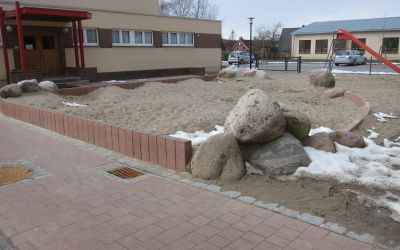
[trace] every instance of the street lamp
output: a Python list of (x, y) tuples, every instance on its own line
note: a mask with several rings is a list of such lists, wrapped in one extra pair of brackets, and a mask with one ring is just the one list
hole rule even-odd
[(252, 17), (247, 18), (249, 19), (250, 27), (250, 69), (252, 69), (252, 30), (253, 20), (256, 18)]

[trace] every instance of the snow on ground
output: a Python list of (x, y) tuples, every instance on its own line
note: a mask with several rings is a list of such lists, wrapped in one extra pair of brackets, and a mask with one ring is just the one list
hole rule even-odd
[(63, 104), (66, 106), (73, 107), (86, 107), (87, 105), (80, 104), (73, 102), (64, 102), (63, 100)]
[(398, 116), (394, 116), (394, 114), (392, 113), (389, 114), (381, 112), (378, 112), (373, 114), (374, 117), (377, 118), (377, 121), (383, 123), (383, 122), (387, 122), (387, 119), (385, 118), (394, 119), (398, 119)]
[(365, 130), (369, 133), (370, 133), (367, 138), (370, 139), (378, 139), (380, 135), (380, 134), (375, 131), (374, 131), (373, 127), (372, 129), (369, 129)]
[[(350, 71), (335, 69), (334, 69), (330, 72), (333, 74), (365, 74), (369, 75), (371, 73), (368, 71)], [(382, 72), (372, 71), (371, 74), (376, 75), (399, 75), (399, 73), (393, 72)]]
[(110, 84), (115, 83), (125, 83), (128, 81), (120, 80), (111, 80), (107, 81), (102, 81), (106, 83), (112, 83)]
[(219, 134), (224, 133), (224, 128), (225, 127), (216, 125), (215, 128), (217, 129), (208, 133), (203, 131), (197, 131), (193, 133), (189, 133), (181, 131), (179, 131), (172, 135), (169, 136), (173, 137), (192, 141), (192, 145), (198, 145), (206, 141), (211, 136)]

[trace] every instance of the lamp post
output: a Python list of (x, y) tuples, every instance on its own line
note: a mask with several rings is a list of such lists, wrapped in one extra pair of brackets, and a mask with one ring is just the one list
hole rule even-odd
[(252, 30), (253, 20), (256, 18), (252, 17), (247, 18), (249, 19), (250, 29), (250, 69), (252, 69)]

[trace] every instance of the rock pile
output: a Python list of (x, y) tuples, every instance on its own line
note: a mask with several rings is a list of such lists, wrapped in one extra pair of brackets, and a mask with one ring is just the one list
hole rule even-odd
[(38, 83), (37, 79), (33, 79), (31, 80), (25, 80), (21, 81), (16, 84), (10, 84), (5, 86), (0, 89), (0, 97), (5, 98), (15, 97), (19, 97), (24, 93), (26, 93), (35, 92), (39, 90), (46, 91), (54, 93), (58, 93), (58, 89), (56, 84), (53, 82), (49, 81), (45, 81)]
[[(295, 131), (297, 137), (302, 137), (308, 134), (310, 129), (310, 123), (309, 119), (300, 113), (292, 111), (287, 111), (287, 120), (278, 103), (274, 101), (261, 90), (257, 89), (252, 89), (243, 96), (229, 114), (225, 122), (225, 134), (211, 137), (203, 144), (199, 148), (196, 152), (192, 160), (191, 166), (192, 176), (208, 180), (219, 179), (233, 181), (241, 179), (246, 173), (246, 166), (244, 160), (262, 173), (266, 173), (280, 175), (286, 175), (294, 173), (298, 167), (309, 166), (310, 160), (301, 143), (298, 139), (286, 131)], [(297, 125), (302, 128), (293, 128)], [(291, 127), (287, 126), (291, 123)]]
[(352, 133), (338, 130), (331, 133), (319, 133), (309, 136), (311, 128), (310, 119), (304, 114), (298, 111), (287, 108), (281, 108), (279, 104), (266, 95), (261, 89), (252, 89), (242, 96), (227, 117), (225, 123), (225, 133), (217, 135), (211, 137), (197, 149), (191, 163), (191, 172), (194, 177), (209, 180), (217, 179), (231, 181), (239, 180), (247, 173), (282, 175), (294, 174), (299, 167), (306, 167), (312, 162), (302, 146), (307, 146), (332, 153), (336, 153), (336, 143), (351, 147), (357, 147), (361, 148), (366, 146), (362, 136)]

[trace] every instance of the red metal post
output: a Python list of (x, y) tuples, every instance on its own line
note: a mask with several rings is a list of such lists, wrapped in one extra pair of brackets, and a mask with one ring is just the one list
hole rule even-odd
[(79, 20), (78, 23), (79, 38), (80, 52), (81, 64), (81, 68), (85, 68), (85, 64), (84, 51), (83, 42), (84, 44), (83, 33), (83, 32), (81, 20)]
[(24, 39), (23, 34), (23, 30), (21, 17), (21, 13), (20, 2), (18, 1), (15, 2), (16, 12), (16, 19), (18, 35), (18, 42), (20, 57), (20, 62), (22, 72), (27, 70), (26, 56), (25, 51)]
[(9, 78), (9, 74), (10, 70), (8, 54), (7, 47), (7, 42), (5, 26), (4, 21), (4, 15), (2, 7), (0, 7), (0, 29), (2, 41), (2, 45), (4, 60), (5, 68), (7, 77), (7, 81)]
[(79, 58), (78, 46), (77, 35), (76, 23), (74, 20), (72, 23), (73, 40), (73, 44), (74, 48), (75, 58), (76, 68), (78, 68), (80, 67)]
[(337, 39), (340, 40), (345, 40), (349, 39), (356, 43), (358, 45), (363, 48), (367, 51), (372, 55), (394, 70), (395, 71), (399, 73), (400, 73), (400, 67), (397, 66), (392, 63), (383, 57), (378, 53), (368, 46), (355, 37), (352, 33), (348, 31), (343, 29), (339, 29), (337, 32)]

